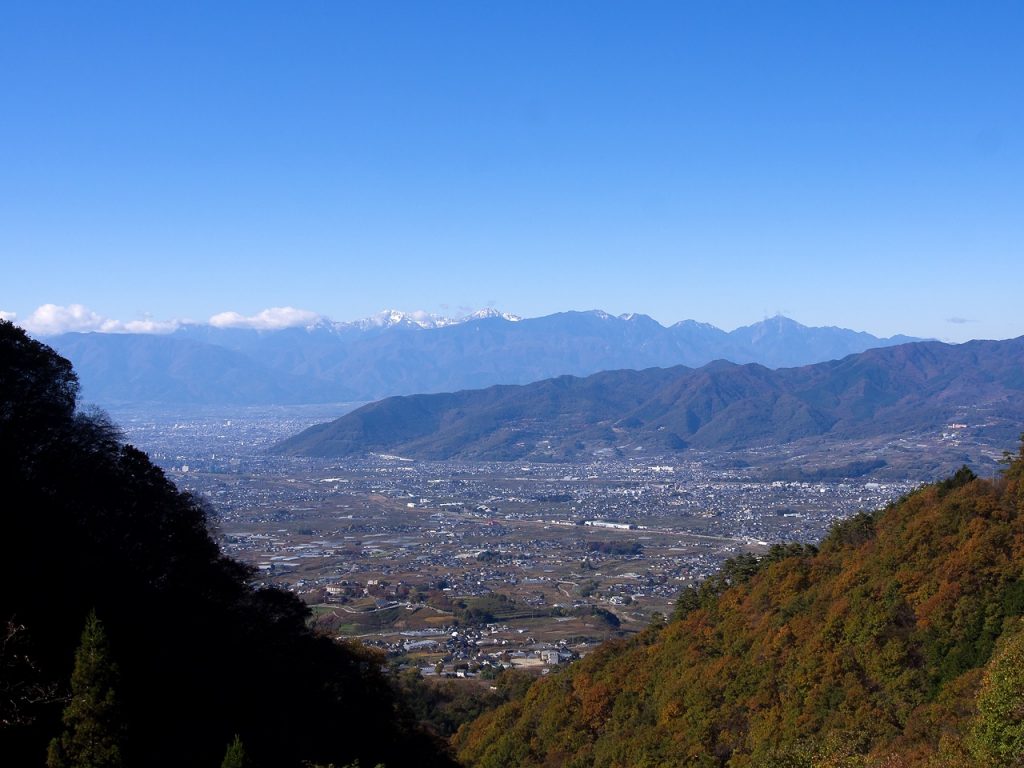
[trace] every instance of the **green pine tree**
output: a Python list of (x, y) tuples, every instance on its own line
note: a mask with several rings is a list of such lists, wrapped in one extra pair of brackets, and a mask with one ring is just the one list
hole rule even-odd
[(47, 768), (118, 768), (122, 765), (121, 746), (123, 733), (115, 690), (118, 679), (117, 666), (112, 662), (106, 632), (93, 610), (88, 616), (76, 656), (71, 681), (71, 700), (63, 712), (64, 732), (50, 742), (47, 758)]
[(250, 764), (245, 750), (239, 735), (236, 734), (232, 743), (228, 746), (220, 768), (247, 768)]

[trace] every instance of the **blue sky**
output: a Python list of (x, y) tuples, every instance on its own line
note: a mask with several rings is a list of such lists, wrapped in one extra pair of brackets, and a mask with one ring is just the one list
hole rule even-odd
[(593, 2), (7, 3), (0, 14), (0, 312), (29, 324), (37, 307), (83, 305), (96, 324), (207, 318), (225, 310), (252, 316), (269, 307), (290, 307), (347, 321), (390, 307), (450, 314), (491, 306), (527, 317), (574, 308), (645, 313), (666, 324), (691, 317), (729, 329), (781, 312), (808, 325), (839, 325), (884, 335), (904, 333), (956, 341), (1024, 335), (1021, 289), (1024, 265), (1024, 3)]

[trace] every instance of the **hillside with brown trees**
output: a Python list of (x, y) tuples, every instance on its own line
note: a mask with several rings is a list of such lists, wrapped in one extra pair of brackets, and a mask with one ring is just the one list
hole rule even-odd
[(484, 716), (455, 735), (460, 759), (468, 766), (564, 766), (572, 768), (626, 766), (778, 767), (873, 766), (890, 768), (1024, 765), (1024, 492), (1024, 446), (996, 479), (977, 478), (966, 468), (943, 482), (926, 486), (876, 514), (861, 514), (837, 525), (819, 546), (778, 546), (761, 559), (745, 555), (730, 561), (720, 574), (680, 597), (674, 617), (631, 640), (609, 643), (579, 663), (532, 686), (526, 696)]

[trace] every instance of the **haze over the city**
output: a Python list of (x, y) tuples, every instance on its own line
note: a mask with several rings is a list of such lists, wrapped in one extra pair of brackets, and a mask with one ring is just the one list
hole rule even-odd
[(570, 309), (645, 313), (664, 324), (691, 318), (729, 330), (780, 312), (803, 323), (956, 341), (1024, 335), (1019, 293), (1024, 233), (1024, 54), (1019, 44), (1024, 12), (1021, 4), (788, 4), (786, 14), (768, 5), (729, 3), (519, 3), (502, 6), (400, 3), (382, 5), (246, 3), (204, 7), (58, 3), (9, 6), (0, 27), (0, 134), (4, 171), (0, 176), (0, 314), (35, 330), (161, 330), (180, 320), (207, 321), (230, 311), (248, 323), (299, 323), (313, 316), (352, 321), (389, 308), (456, 316), (489, 306), (529, 318)]

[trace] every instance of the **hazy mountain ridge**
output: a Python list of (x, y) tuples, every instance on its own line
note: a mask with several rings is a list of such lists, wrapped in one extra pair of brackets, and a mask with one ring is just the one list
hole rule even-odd
[(143, 402), (251, 405), (255, 404), (301, 402), (310, 397), (339, 400), (350, 399), (354, 393), (342, 387), (326, 387), (314, 377), (308, 377), (296, 361), (296, 373), (288, 373), (274, 367), (272, 355), (264, 363), (242, 350), (212, 344), (186, 336), (119, 334), (65, 334), (52, 341), (83, 372), (85, 399), (104, 402)]
[(393, 395), (452, 391), (501, 384), (522, 384), (562, 375), (586, 376), (604, 370), (703, 365), (719, 358), (738, 363), (756, 362), (773, 368), (814, 363), (909, 340), (907, 336), (884, 339), (840, 328), (810, 328), (780, 316), (729, 332), (690, 320), (665, 327), (643, 314), (614, 316), (598, 311), (560, 313), (528, 320), (486, 309), (458, 321), (415, 313), (388, 312), (358, 323), (336, 323), (322, 319), (306, 326), (274, 330), (189, 324), (168, 335), (67, 333), (46, 341), (73, 362), (82, 380), (84, 398), (101, 404), (148, 402), (204, 404), (234, 401), (247, 404), (278, 404), (371, 400)]
[(684, 368), (609, 371), (585, 378), (563, 377), (520, 386), (504, 386), (445, 394), (390, 398), (369, 404), (327, 425), (318, 425), (278, 445), (277, 450), (290, 454), (330, 457), (378, 451), (425, 459), (470, 459), (569, 458), (609, 449), (677, 450), (687, 447), (726, 449), (824, 436), (843, 440), (937, 430), (958, 419), (968, 418), (972, 427), (990, 429), (990, 440), (1006, 442), (1024, 422), (1024, 339), (1004, 341), (978, 341), (957, 345), (923, 342), (878, 349), (811, 366), (774, 370), (755, 364), (740, 365), (719, 361), (697, 369)]

